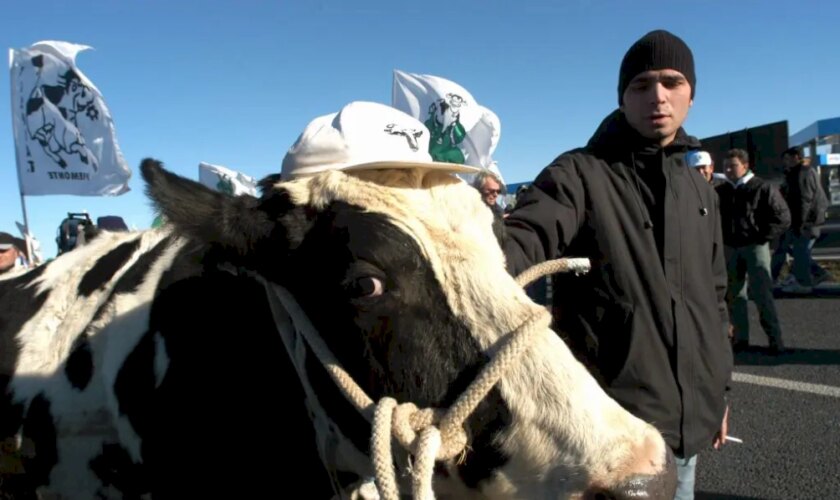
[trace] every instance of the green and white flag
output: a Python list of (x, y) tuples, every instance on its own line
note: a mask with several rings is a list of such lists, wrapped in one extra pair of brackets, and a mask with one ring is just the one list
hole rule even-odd
[(414, 117), (425, 124), (431, 134), (429, 153), (435, 161), (465, 164), (487, 169), (493, 164), (492, 156), (498, 144), (501, 128), (499, 119), (492, 111), (480, 105), (467, 90), (455, 82), (436, 76), (410, 73), (394, 70), (392, 93), (392, 106)]
[(245, 194), (255, 196), (259, 196), (257, 186), (257, 181), (253, 178), (240, 172), (221, 166), (201, 162), (199, 165), (199, 182), (204, 185), (212, 189), (234, 196)]

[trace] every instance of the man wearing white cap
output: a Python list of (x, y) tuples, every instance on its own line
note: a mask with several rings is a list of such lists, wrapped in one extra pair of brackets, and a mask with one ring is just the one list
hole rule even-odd
[(0, 232), (0, 275), (16, 268), (23, 268), (20, 259), (25, 247), (23, 240), (14, 237), (8, 233)]
[(696, 150), (688, 152), (685, 159), (687, 166), (692, 168), (696, 168), (706, 180), (708, 182), (714, 185), (716, 184), (714, 176), (714, 164), (711, 155), (705, 151)]

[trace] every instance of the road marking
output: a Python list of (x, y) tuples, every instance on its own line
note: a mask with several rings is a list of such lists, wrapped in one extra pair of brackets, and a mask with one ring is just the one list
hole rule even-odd
[(793, 381), (779, 378), (767, 377), (743, 373), (733, 372), (732, 376), (734, 381), (744, 383), (791, 390), (795, 391), (840, 398), (840, 387)]

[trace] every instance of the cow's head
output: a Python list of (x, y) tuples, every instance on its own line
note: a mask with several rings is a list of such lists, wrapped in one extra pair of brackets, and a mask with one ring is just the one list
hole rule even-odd
[(64, 74), (59, 77), (59, 83), (63, 86), (65, 95), (70, 102), (66, 102), (69, 110), (76, 112), (85, 110), (94, 102), (94, 95), (87, 86), (82, 81), (79, 75), (72, 69), (68, 69)]
[[(141, 168), (150, 195), (175, 230), (208, 247), (207, 258), (249, 270), (290, 291), (345, 368), (375, 401), (386, 395), (421, 406), (447, 408), (495, 353), (501, 338), (541, 311), (506, 272), (504, 258), (491, 230), (492, 217), (476, 191), (450, 174), (424, 169), (372, 170), (349, 173), (330, 171), (285, 182), (266, 182), (261, 198), (227, 196), (167, 172), (155, 161), (145, 160)], [(439, 487), (458, 495), (477, 492), (499, 497), (538, 498), (603, 495), (608, 498), (665, 498), (673, 495), (674, 475), (670, 453), (656, 429), (627, 413), (606, 395), (557, 335), (546, 327), (466, 422), (469, 444), (463, 461), (442, 464)], [(358, 415), (343, 413), (330, 416), (362, 453), (367, 453), (367, 427), (358, 425)]]

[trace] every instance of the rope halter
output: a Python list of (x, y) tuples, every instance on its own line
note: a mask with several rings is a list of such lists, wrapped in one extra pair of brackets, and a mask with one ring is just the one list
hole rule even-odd
[[(371, 449), (376, 484), (380, 497), (385, 500), (399, 500), (399, 490), (393, 457), (392, 438), (396, 438), (401, 447), (415, 457), (411, 472), (412, 498), (426, 500), (435, 499), (432, 484), (435, 460), (448, 461), (465, 455), (468, 440), (464, 425), (465, 421), (521, 354), (531, 345), (535, 332), (548, 330), (551, 318), (547, 310), (534, 314), (513, 331), (500, 340), (501, 347), (494, 357), (484, 366), (476, 378), (448, 409), (430, 408), (421, 409), (409, 402), (400, 404), (392, 397), (383, 397), (376, 404), (342, 367), (290, 293), (281, 286), (263, 280), (271, 310), (277, 324), (283, 324), (285, 315), (290, 317), (294, 325), (344, 395), (372, 425)], [(517, 284), (524, 287), (543, 276), (560, 272), (584, 273), (589, 270), (589, 259), (556, 259), (533, 266), (515, 278)], [(283, 335), (284, 344), (289, 340)]]

